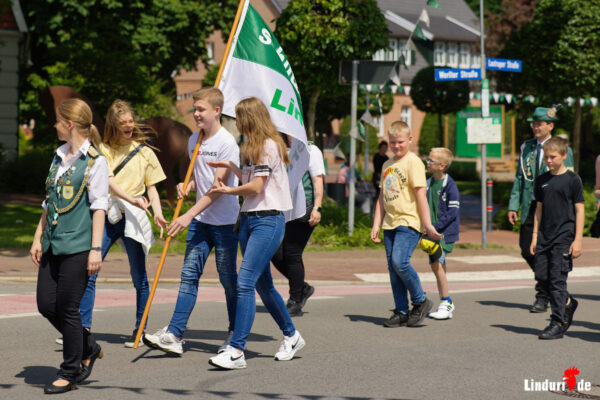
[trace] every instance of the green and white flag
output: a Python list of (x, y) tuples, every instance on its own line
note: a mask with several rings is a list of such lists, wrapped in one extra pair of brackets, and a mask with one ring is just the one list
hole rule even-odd
[(238, 102), (249, 97), (258, 97), (267, 106), (272, 120), (277, 130), (293, 137), (289, 155), (292, 163), (288, 168), (288, 175), (293, 199), (297, 198), (300, 204), (294, 204), (294, 219), (305, 214), (304, 193), (297, 194), (298, 187), (308, 167), (309, 154), (300, 93), (291, 67), (283, 50), (274, 35), (260, 15), (249, 2), (245, 0), (244, 5), (219, 84), (219, 89), (224, 93), (225, 102), (222, 113), (235, 118), (235, 107)]

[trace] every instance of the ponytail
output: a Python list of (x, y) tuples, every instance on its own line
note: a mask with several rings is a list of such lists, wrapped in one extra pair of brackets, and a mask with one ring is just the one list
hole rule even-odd
[(98, 148), (100, 144), (102, 141), (98, 130), (95, 125), (91, 122), (89, 129), (88, 138), (92, 145)]

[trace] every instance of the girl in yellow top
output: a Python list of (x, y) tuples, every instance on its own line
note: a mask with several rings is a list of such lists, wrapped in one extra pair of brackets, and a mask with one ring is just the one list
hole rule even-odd
[[(146, 256), (154, 241), (151, 224), (145, 214), (150, 214), (147, 207), (151, 207), (154, 213), (154, 223), (163, 229), (168, 225), (163, 216), (159, 196), (155, 185), (166, 177), (154, 152), (148, 144), (152, 134), (157, 134), (149, 128), (135, 122), (133, 113), (128, 103), (117, 99), (108, 110), (103, 142), (100, 146), (101, 153), (106, 157), (110, 169), (114, 175), (110, 177), (109, 184), (112, 197), (105, 225), (102, 246), (102, 258), (104, 258), (115, 241), (121, 238), (129, 259), (131, 276), (136, 292), (136, 301), (137, 307), (135, 328), (131, 340), (125, 343), (126, 347), (132, 347), (149, 294), (149, 288), (146, 270)], [(89, 330), (91, 326), (97, 273), (90, 277), (80, 308), (83, 327)], [(119, 167), (128, 156), (137, 149), (134, 154), (120, 169)], [(147, 190), (149, 202), (143, 195)]]

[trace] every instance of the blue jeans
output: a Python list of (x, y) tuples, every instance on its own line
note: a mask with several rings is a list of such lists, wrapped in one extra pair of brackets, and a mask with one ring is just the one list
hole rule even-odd
[[(146, 269), (146, 256), (142, 245), (138, 242), (130, 238), (124, 236), (125, 222), (124, 217), (115, 224), (110, 224), (106, 218), (102, 243), (102, 257), (103, 261), (111, 246), (120, 238), (122, 239), (128, 256), (132, 281), (136, 290), (136, 321), (135, 328), (137, 329), (140, 323), (149, 295), (149, 287)], [(92, 311), (94, 306), (95, 296), (95, 289), (97, 273), (89, 277), (87, 287), (81, 301), (80, 310), (83, 328), (91, 329), (92, 321)]]
[(213, 247), (215, 248), (215, 259), (220, 281), (225, 291), (226, 301), (229, 320), (229, 331), (234, 331), (237, 297), (236, 283), (237, 285), (236, 260), (238, 245), (238, 239), (233, 229), (235, 225), (224, 225), (220, 226), (203, 223), (193, 219), (188, 228), (184, 263), (181, 274), (181, 282), (174, 312), (167, 330), (181, 339), (185, 331), (190, 316), (196, 303), (199, 280), (202, 274), (207, 259)]
[(418, 275), (410, 263), (410, 258), (420, 238), (421, 234), (412, 228), (404, 226), (400, 226), (391, 230), (384, 230), (384, 240), (391, 284), (396, 310), (402, 313), (408, 313), (408, 297), (407, 292), (409, 292), (413, 303), (419, 303), (425, 300), (425, 294), (422, 288)]
[(242, 214), (239, 233), (240, 243), (243, 258), (239, 273), (237, 287), (238, 294), (234, 334), (231, 341), (231, 346), (240, 350), (244, 350), (255, 317), (256, 307), (255, 288), (263, 303), (275, 321), (286, 336), (292, 336), (296, 331), (283, 300), (275, 288), (270, 271), (270, 260), (282, 242), (285, 229), (285, 220), (283, 214), (272, 216), (250, 216)]

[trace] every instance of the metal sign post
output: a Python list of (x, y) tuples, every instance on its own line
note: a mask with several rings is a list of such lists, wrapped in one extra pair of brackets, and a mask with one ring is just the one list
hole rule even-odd
[(352, 236), (354, 228), (355, 189), (355, 177), (356, 145), (356, 136), (358, 132), (357, 125), (357, 107), (358, 77), (358, 72), (359, 60), (353, 60), (352, 65), (352, 80), (351, 103), (351, 114), (350, 143), (350, 150), (349, 163), (350, 171), (348, 181), (349, 188), (348, 209), (348, 235)]
[[(484, 1), (480, 0), (480, 36), (481, 58), (481, 68), (482, 90), (481, 100), (482, 104), (482, 118), (485, 118), (489, 116), (489, 82), (486, 78), (485, 46), (484, 29)], [(487, 220), (486, 183), (486, 145), (484, 142), (481, 146), (481, 203), (482, 243), (481, 245), (484, 250), (487, 246)]]
[(354, 228), (355, 192), (356, 150), (356, 136), (358, 135), (357, 122), (357, 106), (358, 84), (376, 84), (381, 85), (386, 83), (389, 79), (390, 73), (396, 64), (396, 62), (392, 61), (354, 60), (340, 62), (339, 71), (339, 84), (345, 85), (350, 82), (352, 86), (351, 107), (350, 149), (349, 164), (350, 172), (348, 182), (349, 195), (348, 198), (348, 233), (350, 237), (353, 233)]

